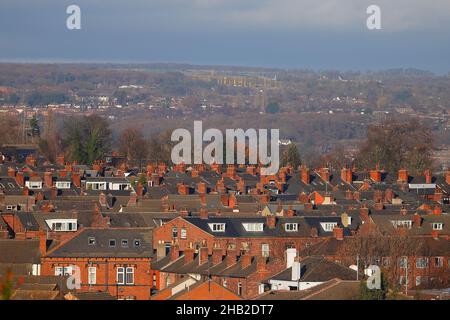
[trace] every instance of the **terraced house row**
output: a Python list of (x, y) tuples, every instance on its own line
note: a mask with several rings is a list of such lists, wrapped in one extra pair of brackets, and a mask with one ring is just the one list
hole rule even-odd
[[(128, 166), (126, 159), (112, 157), (89, 166), (66, 162), (61, 155), (53, 165), (30, 154), (20, 163), (5, 159), (0, 165), (0, 275), (13, 275), (15, 282), (13, 299), (41, 298), (50, 299), (295, 299), (355, 298), (361, 279), (368, 275), (368, 265), (379, 265), (386, 278), (401, 291), (440, 289), (448, 287), (450, 245), (449, 241), (450, 171), (433, 173), (429, 169), (420, 174), (412, 174), (403, 169), (396, 172), (387, 172), (380, 168), (363, 171), (353, 168), (334, 170), (330, 168), (282, 167), (276, 175), (261, 177), (259, 166), (210, 165), (183, 165), (149, 164), (142, 170)], [(68, 283), (79, 275), (79, 287), (72, 288)]]

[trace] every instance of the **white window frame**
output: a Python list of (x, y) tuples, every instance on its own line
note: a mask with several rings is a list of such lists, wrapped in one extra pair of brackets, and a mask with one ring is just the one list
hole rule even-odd
[(443, 267), (444, 261), (443, 257), (442, 257), (438, 256), (440, 257), (436, 257), (434, 258), (435, 266), (435, 267), (439, 268)]
[(214, 232), (225, 232), (226, 224), (224, 223), (209, 223), (209, 225), (210, 229)]
[(88, 267), (88, 284), (91, 285), (95, 285), (96, 283), (96, 272), (97, 268), (93, 266), (89, 266), (91, 267)]
[(421, 257), (416, 259), (416, 268), (419, 269), (424, 269), (428, 267), (429, 263), (428, 258), (426, 257)]
[(286, 223), (285, 226), (285, 231), (288, 232), (297, 232), (298, 230), (298, 223)]
[(261, 253), (263, 257), (269, 257), (270, 255), (270, 245), (266, 243), (263, 243), (261, 246)]
[[(125, 284), (125, 268), (123, 267), (117, 267), (116, 274), (116, 280), (117, 284)], [(121, 278), (123, 279), (120, 279)]]
[(180, 237), (182, 239), (187, 239), (187, 229), (184, 227), (181, 228)]
[(71, 185), (71, 182), (69, 181), (56, 181), (55, 185), (57, 189), (70, 189)]
[[(134, 267), (126, 267), (125, 272), (125, 280), (127, 285), (133, 285), (134, 283)], [(131, 277), (131, 281), (129, 280), (129, 276)]]
[(173, 228), (172, 226), (172, 238), (178, 238), (178, 227), (174, 226)]
[(242, 223), (242, 224), (244, 228), (247, 232), (263, 232), (264, 227), (264, 223), (256, 223), (250, 222), (248, 223)]
[(322, 222), (320, 223), (324, 231), (328, 232), (332, 232), (334, 229), (338, 224), (337, 222)]
[(437, 231), (443, 230), (443, 223), (432, 223), (432, 229), (435, 230), (439, 230)]
[(400, 268), (405, 269), (406, 269), (408, 262), (408, 258), (405, 256), (401, 257), (399, 259), (399, 264)]
[(55, 266), (55, 276), (69, 276), (73, 274), (73, 270), (72, 266)]
[(411, 229), (412, 225), (412, 220), (394, 220), (390, 222), (393, 224), (394, 228), (404, 228)]

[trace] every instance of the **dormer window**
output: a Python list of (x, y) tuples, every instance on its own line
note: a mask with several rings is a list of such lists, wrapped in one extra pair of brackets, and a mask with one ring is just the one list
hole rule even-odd
[(324, 231), (328, 232), (332, 232), (335, 227), (337, 226), (337, 222), (324, 222), (320, 223)]
[(122, 239), (121, 242), (121, 247), (126, 248), (128, 247), (128, 240), (126, 239)]
[(285, 226), (285, 231), (290, 232), (294, 232), (298, 231), (298, 223), (286, 223)]
[(95, 237), (89, 237), (88, 240), (88, 244), (92, 246), (95, 245), (96, 242)]
[(435, 230), (443, 230), (443, 223), (432, 223), (432, 229)]
[(139, 239), (135, 239), (134, 242), (134, 247), (140, 247), (140, 240)]
[(242, 224), (244, 228), (247, 232), (262, 232), (263, 230), (264, 224), (262, 223), (242, 223)]
[(46, 222), (52, 231), (65, 232), (72, 232), (77, 231), (77, 220), (75, 219), (47, 219)]
[(70, 189), (71, 185), (71, 182), (69, 181), (56, 181), (56, 184), (55, 185), (57, 189)]
[(398, 220), (394, 221), (391, 221), (392, 225), (393, 223), (394, 228), (403, 228), (410, 229), (412, 225), (412, 221), (410, 220)]
[(214, 232), (225, 232), (225, 223), (209, 223), (209, 225), (210, 229)]
[(42, 189), (42, 181), (26, 181), (25, 184), (29, 189)]
[(109, 242), (109, 247), (116, 247), (116, 240), (114, 239), (110, 239)]

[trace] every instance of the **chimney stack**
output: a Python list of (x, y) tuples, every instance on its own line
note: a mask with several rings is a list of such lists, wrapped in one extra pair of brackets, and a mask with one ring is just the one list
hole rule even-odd
[(17, 172), (16, 175), (16, 182), (19, 186), (23, 187), (25, 183), (24, 175), (23, 172)]
[(251, 265), (252, 257), (247, 251), (245, 254), (242, 254), (240, 259), (241, 261), (241, 268), (244, 269), (250, 266)]
[(337, 241), (338, 240), (343, 240), (344, 238), (344, 231), (342, 227), (340, 227), (336, 226), (333, 230), (333, 234)]
[(228, 207), (229, 203), (229, 195), (224, 193), (220, 195), (220, 199), (222, 204), (224, 207)]
[(414, 226), (416, 227), (420, 227), (422, 223), (422, 217), (417, 213), (415, 213), (413, 217), (414, 218), (413, 223)]
[(409, 182), (408, 181), (408, 176), (409, 178), (408, 171), (405, 169), (400, 169), (398, 172), (398, 182), (405, 183)]
[(61, 154), (57, 156), (56, 160), (56, 164), (60, 166), (64, 166), (65, 164), (65, 158), (63, 154)]
[(298, 261), (294, 260), (292, 264), (291, 279), (292, 281), (296, 281), (300, 280), (301, 276), (301, 263)]
[(179, 248), (178, 244), (172, 244), (170, 250), (170, 261), (174, 261), (179, 258)]
[(199, 265), (201, 265), (207, 262), (208, 260), (208, 248), (206, 247), (201, 247), (199, 250)]
[(328, 168), (326, 167), (324, 167), (319, 169), (319, 174), (322, 179), (326, 182), (329, 182), (330, 180), (330, 173)]
[(81, 178), (80, 173), (76, 172), (72, 172), (72, 181), (75, 187), (80, 188), (81, 186)]
[(300, 169), (300, 175), (301, 181), (305, 184), (309, 185), (310, 183), (310, 174), (309, 170), (306, 166), (302, 165)]
[(276, 224), (276, 216), (271, 214), (266, 216), (266, 223), (268, 227), (268, 228), (273, 229), (275, 228)]
[(441, 215), (442, 213), (442, 208), (440, 206), (436, 205), (435, 207), (434, 205), (433, 211), (433, 215)]
[(256, 266), (257, 272), (265, 271), (267, 266), (267, 259), (265, 257), (259, 256), (257, 257)]
[(297, 252), (296, 248), (289, 248), (287, 249), (286, 250), (286, 268), (290, 268), (294, 262), (296, 257), (297, 257)]
[(366, 207), (364, 206), (360, 208), (360, 215), (361, 219), (363, 222), (367, 222), (369, 219), (369, 209)]
[(10, 167), (8, 167), (8, 169), (7, 173), (8, 177), (15, 177), (15, 175), (16, 173), (14, 168)]
[(352, 184), (353, 180), (353, 173), (351, 169), (347, 168), (343, 168), (342, 170), (341, 168), (341, 180), (349, 184)]
[(216, 265), (222, 262), (223, 254), (223, 250), (219, 248), (213, 248), (212, 257), (212, 264), (215, 265)]
[(52, 186), (50, 190), (50, 195), (51, 199), (56, 199), (56, 198), (58, 194), (58, 189), (54, 186)]
[(209, 215), (207, 209), (204, 207), (202, 207), (199, 212), (199, 217), (202, 219), (208, 219)]
[(39, 247), (41, 255), (41, 256), (45, 256), (45, 255), (47, 251), (47, 234), (45, 230), (41, 230), (40, 232), (39, 230)]
[(44, 179), (45, 185), (47, 188), (51, 188), (53, 185), (53, 176), (52, 172), (48, 172), (48, 171), (44, 173)]
[(190, 193), (189, 186), (186, 185), (182, 183), (180, 183), (177, 185), (178, 189), (178, 193), (181, 195), (188, 195)]
[(370, 170), (370, 177), (372, 181), (376, 183), (380, 183), (381, 181), (381, 172), (377, 169), (373, 170)]
[(193, 261), (194, 257), (194, 249), (190, 247), (184, 250), (184, 256), (185, 256), (184, 260), (184, 264), (187, 264)]
[(165, 243), (161, 241), (157, 243), (157, 244), (156, 250), (157, 260), (159, 260), (166, 256), (166, 252)]
[(432, 176), (431, 171), (427, 169), (427, 171), (426, 169), (424, 173), (425, 179), (425, 183), (427, 184), (431, 184), (432, 182)]
[(206, 194), (207, 192), (207, 187), (205, 183), (203, 182), (199, 182), (197, 185), (197, 189), (198, 193), (202, 194)]
[(236, 263), (236, 250), (232, 249), (234, 250), (229, 249), (231, 250), (227, 250), (226, 256), (225, 258), (226, 262), (226, 266), (229, 267)]

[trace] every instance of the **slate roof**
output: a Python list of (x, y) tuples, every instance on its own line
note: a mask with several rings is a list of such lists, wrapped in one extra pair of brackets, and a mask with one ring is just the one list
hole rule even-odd
[[(151, 229), (137, 228), (85, 228), (78, 232), (74, 237), (67, 241), (62, 243), (47, 253), (47, 257), (109, 257), (132, 258), (149, 258), (153, 256), (152, 239)], [(128, 240), (127, 248), (122, 246), (122, 240)], [(116, 241), (115, 246), (111, 248), (110, 243), (112, 239)], [(95, 244), (89, 244), (89, 239), (95, 239)], [(139, 240), (139, 245), (135, 245), (135, 240)]]
[[(325, 231), (320, 224), (322, 222), (335, 222), (341, 227), (341, 217), (336, 216), (312, 217), (277, 217), (277, 222), (274, 228), (269, 228), (266, 224), (266, 217), (246, 217), (236, 216), (234, 217), (210, 217), (207, 219), (202, 219), (199, 217), (185, 217), (184, 219), (188, 222), (213, 235), (216, 237), (311, 237), (311, 228), (317, 228), (319, 236), (332, 236), (333, 232)], [(246, 231), (242, 223), (264, 223), (263, 232), (258, 232)], [(210, 223), (225, 223), (225, 232), (213, 232), (209, 226)], [(286, 231), (284, 227), (284, 223), (298, 223), (298, 231), (290, 232)], [(350, 234), (350, 228), (344, 228), (344, 235)]]
[[(316, 257), (308, 257), (300, 261), (301, 275), (300, 282), (324, 282), (336, 278), (343, 280), (356, 280), (356, 271), (332, 261)], [(292, 267), (290, 267), (271, 277), (270, 279), (286, 281), (292, 281)]]
[(39, 240), (27, 240), (5, 239), (0, 239), (0, 263), (13, 264), (36, 264), (40, 263)]

